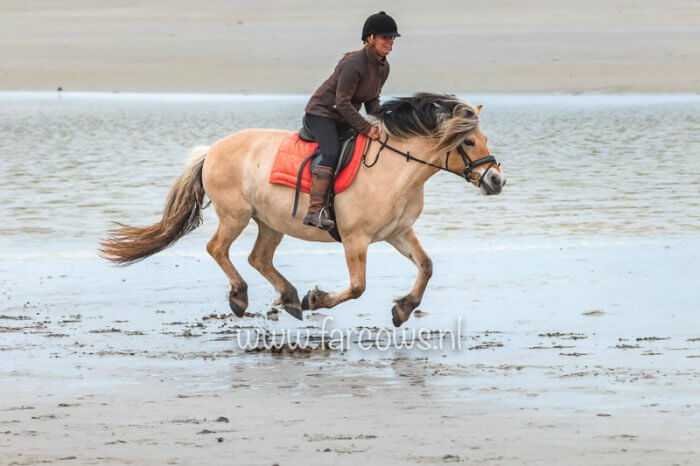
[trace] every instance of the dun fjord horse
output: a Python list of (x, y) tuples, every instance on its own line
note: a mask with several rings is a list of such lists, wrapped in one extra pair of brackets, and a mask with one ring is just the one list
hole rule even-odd
[[(223, 270), (230, 283), (229, 303), (233, 312), (240, 318), (248, 306), (247, 285), (229, 258), (229, 247), (253, 218), (258, 226), (258, 235), (248, 260), (274, 287), (279, 295), (276, 303), (297, 318), (302, 319), (302, 311), (334, 307), (347, 300), (361, 297), (366, 285), (366, 258), (369, 243), (387, 241), (418, 267), (418, 277), (410, 293), (396, 300), (392, 310), (393, 324), (398, 327), (407, 320), (420, 302), (432, 273), (432, 261), (421, 246), (412, 228), (423, 207), (424, 183), (439, 170), (446, 170), (462, 177), (486, 194), (498, 194), (506, 183), (502, 172), (487, 148), (487, 139), (478, 126), (481, 106), (475, 107), (450, 95), (418, 94), (384, 103), (377, 118), (381, 135), (379, 140), (371, 142), (353, 184), (335, 198), (336, 221), (342, 238), (351, 285), (341, 292), (325, 292), (317, 288), (309, 291), (301, 302), (296, 289), (273, 265), (274, 252), (285, 234), (308, 241), (333, 242), (328, 232), (302, 224), (300, 216), (290, 216), (295, 190), (268, 182), (274, 157), (280, 142), (290, 132), (271, 129), (247, 129), (223, 138), (208, 148), (195, 148), (188, 159), (185, 170), (171, 189), (160, 222), (141, 228), (119, 224), (101, 244), (100, 254), (116, 264), (130, 264), (163, 250), (200, 225), (205, 194), (211, 200), (220, 222), (217, 230), (206, 249)], [(301, 195), (299, 211), (304, 212), (310, 196)]]

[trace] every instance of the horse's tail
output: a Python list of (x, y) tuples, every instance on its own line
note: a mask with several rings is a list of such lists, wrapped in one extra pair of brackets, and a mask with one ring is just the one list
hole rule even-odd
[(209, 146), (198, 146), (192, 150), (186, 164), (185, 170), (172, 187), (166, 201), (161, 220), (150, 226), (139, 228), (115, 222), (117, 227), (108, 231), (108, 237), (100, 242), (99, 253), (101, 257), (120, 265), (129, 265), (152, 255), (166, 248), (199, 226), (202, 221), (201, 213), (205, 192), (202, 181), (202, 169)]

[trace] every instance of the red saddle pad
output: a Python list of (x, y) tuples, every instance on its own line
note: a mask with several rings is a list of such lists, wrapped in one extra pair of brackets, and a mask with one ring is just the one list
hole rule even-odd
[[(290, 133), (281, 142), (274, 160), (269, 180), (273, 184), (280, 184), (296, 189), (298, 171), (303, 159), (314, 151), (319, 145), (314, 142), (307, 142), (300, 139), (298, 133)], [(364, 134), (359, 134), (357, 138), (352, 157), (348, 165), (335, 177), (334, 188), (336, 194), (340, 193), (351, 185), (359, 169), (367, 138)], [(310, 183), (311, 177), (310, 170), (311, 160), (304, 168), (302, 176), (301, 189), (304, 193), (310, 193)]]

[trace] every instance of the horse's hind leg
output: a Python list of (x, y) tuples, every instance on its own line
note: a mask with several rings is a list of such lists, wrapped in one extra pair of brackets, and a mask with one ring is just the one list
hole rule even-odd
[(409, 294), (396, 300), (392, 310), (392, 316), (393, 324), (398, 327), (409, 318), (414, 309), (419, 305), (421, 301), (428, 282), (432, 274), (432, 262), (430, 258), (423, 249), (415, 235), (411, 228), (392, 238), (387, 241), (391, 244), (402, 254), (414, 263), (418, 267), (419, 273), (413, 288)]
[(260, 220), (255, 219), (258, 226), (258, 235), (253, 249), (248, 259), (249, 263), (263, 275), (274, 287), (279, 294), (278, 301), (275, 303), (282, 305), (286, 311), (299, 320), (303, 320), (303, 316), (301, 306), (296, 288), (274, 267), (273, 262), (274, 253), (281, 241), (284, 235), (278, 231), (274, 230)]
[(251, 212), (243, 210), (232, 215), (231, 213), (216, 210), (220, 221), (218, 229), (207, 245), (207, 250), (224, 272), (229, 280), (231, 287), (229, 295), (229, 304), (234, 314), (239, 317), (243, 316), (248, 306), (247, 285), (231, 262), (229, 256), (229, 250), (232, 243), (247, 225), (250, 219)]

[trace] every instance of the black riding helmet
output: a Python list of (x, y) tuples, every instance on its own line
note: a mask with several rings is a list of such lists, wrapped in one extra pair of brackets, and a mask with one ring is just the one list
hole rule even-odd
[(364, 42), (368, 35), (385, 35), (394, 37), (398, 37), (402, 36), (398, 33), (396, 21), (384, 11), (379, 12), (368, 17), (364, 24), (362, 32), (362, 41)]

